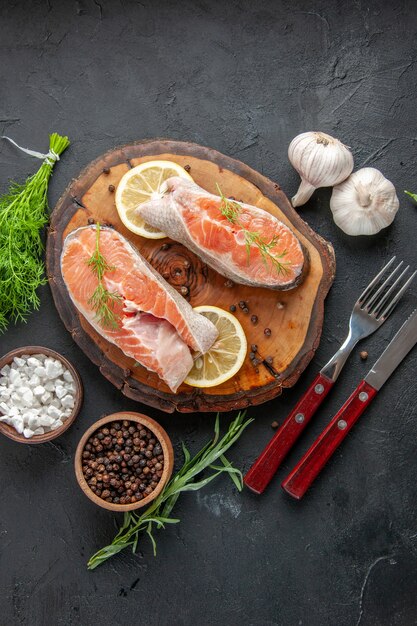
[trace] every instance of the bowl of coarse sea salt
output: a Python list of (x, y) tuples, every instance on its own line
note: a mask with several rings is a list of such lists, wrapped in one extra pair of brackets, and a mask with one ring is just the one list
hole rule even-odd
[(83, 389), (80, 377), (71, 363), (60, 354), (48, 348), (37, 346), (28, 346), (11, 351), (0, 359), (0, 432), (17, 442), (33, 444), (46, 442), (56, 438), (69, 428), (79, 413), (83, 398)]

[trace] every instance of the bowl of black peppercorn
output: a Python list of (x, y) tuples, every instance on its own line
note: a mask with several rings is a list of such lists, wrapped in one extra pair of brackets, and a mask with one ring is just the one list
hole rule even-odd
[(146, 506), (159, 495), (171, 476), (173, 469), (174, 459), (172, 443), (166, 431), (153, 419), (143, 414), (132, 412), (122, 412), (109, 415), (97, 421), (85, 432), (78, 445), (75, 456), (75, 471), (77, 480), (85, 495), (96, 504), (106, 509), (121, 512), (134, 510)]

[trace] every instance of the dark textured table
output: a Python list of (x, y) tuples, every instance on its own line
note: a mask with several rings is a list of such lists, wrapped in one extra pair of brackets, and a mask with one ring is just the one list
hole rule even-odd
[[(351, 303), (374, 273), (393, 253), (416, 266), (417, 209), (403, 193), (403, 188), (417, 189), (417, 13), (413, 0), (386, 1), (234, 1), (144, 2), (93, 0), (67, 3), (50, 1), (1, 3), (0, 130), (33, 149), (46, 150), (48, 131), (67, 133), (73, 144), (57, 166), (49, 189), (52, 207), (71, 178), (92, 159), (118, 144), (157, 136), (196, 141), (242, 160), (280, 183), (289, 196), (296, 190), (298, 178), (285, 157), (291, 137), (304, 130), (324, 130), (341, 138), (354, 152), (356, 167), (367, 165), (379, 168), (397, 186), (401, 207), (393, 226), (371, 239), (348, 238), (333, 224), (329, 208), (329, 190), (320, 190), (301, 212), (310, 225), (335, 245), (338, 273), (327, 302), (322, 341), (314, 359), (296, 387), (274, 401), (248, 411), (257, 419), (229, 455), (245, 471), (272, 433), (271, 421), (281, 420), (344, 337)], [(136, 557), (126, 552), (93, 572), (86, 571), (86, 558), (112, 538), (119, 518), (94, 506), (79, 490), (73, 473), (73, 454), (83, 430), (101, 415), (123, 409), (144, 411), (161, 421), (173, 438), (179, 464), (181, 439), (195, 451), (212, 435), (213, 415), (166, 415), (128, 400), (107, 382), (73, 342), (56, 313), (48, 286), (41, 290), (42, 306), (25, 324), (12, 327), (0, 338), (1, 354), (19, 345), (38, 343), (60, 350), (79, 368), (86, 390), (84, 407), (75, 425), (54, 443), (27, 447), (1, 438), (0, 599), (1, 625), (197, 625), (410, 626), (417, 623), (417, 540), (416, 349), (372, 405), (302, 502), (291, 501), (280, 489), (281, 480), (387, 344), (397, 326), (416, 302), (417, 284), (391, 320), (360, 347), (369, 351), (368, 363), (361, 363), (357, 349), (325, 406), (262, 498), (246, 491), (239, 495), (229, 479), (221, 478), (199, 493), (183, 495), (176, 509), (182, 523), (159, 533), (157, 559), (145, 538)], [(0, 144), (0, 179), (3, 192), (9, 177), (23, 178), (39, 165), (4, 142)], [(232, 415), (223, 415), (226, 426)]]

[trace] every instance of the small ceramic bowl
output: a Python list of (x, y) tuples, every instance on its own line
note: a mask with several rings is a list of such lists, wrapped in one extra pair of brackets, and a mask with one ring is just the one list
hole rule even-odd
[(66, 419), (61, 427), (43, 434), (35, 435), (30, 438), (25, 438), (23, 434), (19, 434), (14, 427), (0, 421), (0, 432), (9, 438), (19, 443), (36, 444), (47, 442), (57, 438), (69, 428), (76, 418), (80, 410), (83, 399), (83, 386), (79, 375), (72, 364), (62, 355), (48, 348), (40, 346), (26, 346), (11, 351), (0, 358), (0, 370), (7, 364), (11, 364), (14, 358), (24, 355), (30, 355), (41, 354), (59, 360), (70, 372), (73, 377), (76, 388), (74, 399), (75, 403), (72, 412)]
[[(143, 414), (127, 411), (125, 412), (120, 412), (109, 415), (95, 422), (83, 435), (77, 447), (75, 455), (75, 471), (77, 480), (81, 488), (87, 497), (100, 507), (113, 511), (121, 512), (130, 511), (149, 505), (160, 493), (170, 478), (172, 474), (174, 463), (174, 457), (172, 443), (166, 431), (153, 419)], [(147, 496), (138, 502), (127, 504), (116, 504), (108, 502), (99, 497), (91, 490), (84, 477), (82, 469), (82, 453), (89, 438), (101, 427), (111, 422), (126, 420), (142, 425), (153, 433), (161, 445), (164, 457), (164, 463), (163, 472), (159, 482), (155, 489)]]

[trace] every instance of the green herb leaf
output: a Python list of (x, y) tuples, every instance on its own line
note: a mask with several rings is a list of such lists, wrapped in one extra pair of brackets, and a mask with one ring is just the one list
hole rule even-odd
[[(40, 302), (37, 290), (39, 286), (45, 284), (44, 265), (42, 257), (43, 247), (41, 232), (48, 220), (47, 190), (54, 163), (51, 159), (46, 159), (37, 172), (26, 180), (24, 184), (11, 183), (8, 192), (0, 198), (0, 332), (5, 331), (10, 321), (17, 322), (26, 320), (29, 313), (39, 308)], [(50, 150), (59, 155), (69, 146), (69, 139), (54, 133), (50, 135)]]
[(96, 223), (96, 242), (95, 249), (91, 257), (87, 260), (87, 264), (97, 276), (98, 282), (97, 286), (91, 297), (89, 298), (88, 303), (95, 312), (98, 323), (104, 328), (118, 329), (117, 317), (114, 311), (114, 307), (115, 303), (121, 300), (121, 296), (116, 292), (111, 292), (107, 290), (103, 283), (103, 279), (105, 271), (113, 271), (117, 268), (109, 265), (100, 251), (100, 222)]
[[(196, 491), (204, 487), (221, 474), (225, 473), (229, 475), (238, 489), (242, 488), (242, 473), (225, 458), (225, 453), (239, 438), (253, 419), (245, 419), (245, 412), (240, 412), (230, 424), (228, 429), (224, 436), (220, 436), (219, 414), (216, 419), (213, 439), (209, 442), (192, 458), (183, 443), (184, 463), (182, 467), (166, 486), (145, 512), (140, 515), (133, 512), (125, 514), (122, 526), (110, 545), (100, 550), (88, 560), (88, 568), (93, 569), (125, 548), (132, 546), (132, 550), (136, 551), (140, 534), (146, 533), (152, 543), (154, 555), (156, 555), (156, 543), (153, 533), (155, 524), (156, 530), (165, 528), (165, 524), (174, 524), (179, 523), (179, 519), (169, 517), (171, 512), (181, 493), (189, 491)], [(196, 482), (195, 478), (210, 468), (214, 472)], [(223, 465), (218, 467), (213, 464), (219, 459)]]
[(416, 202), (417, 202), (417, 194), (415, 194), (411, 192), (405, 190), (405, 193), (409, 196)]
[(245, 247), (247, 255), (247, 263), (250, 264), (250, 258), (252, 246), (256, 246), (260, 252), (262, 261), (266, 269), (270, 268), (275, 270), (278, 274), (285, 273), (289, 271), (290, 262), (280, 260), (288, 254), (287, 249), (279, 254), (272, 252), (280, 240), (275, 234), (269, 242), (264, 239), (259, 232), (247, 230), (240, 220), (242, 209), (240, 204), (225, 197), (217, 183), (216, 185), (217, 189), (221, 199), (219, 209), (222, 215), (232, 224), (236, 226), (243, 232), (245, 239)]

